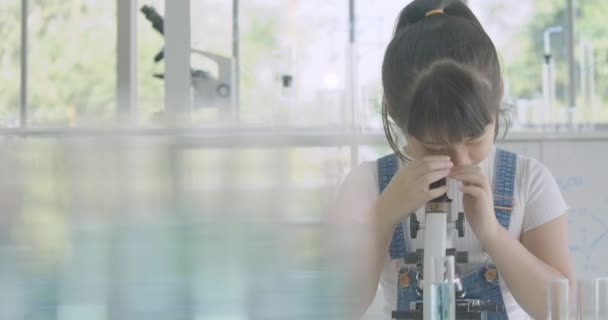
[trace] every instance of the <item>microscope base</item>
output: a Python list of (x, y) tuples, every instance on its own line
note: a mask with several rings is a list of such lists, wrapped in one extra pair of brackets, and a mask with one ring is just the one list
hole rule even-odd
[[(504, 307), (501, 307), (488, 301), (483, 301), (475, 299), (457, 299), (456, 304), (456, 320), (487, 320), (488, 316), (488, 312), (499, 312), (504, 311)], [(396, 311), (392, 312), (392, 319), (415, 320), (423, 320), (423, 306), (422, 301), (415, 301), (417, 302), (412, 302), (410, 311)]]
[[(423, 315), (421, 311), (393, 311), (392, 314), (392, 319), (415, 320), (423, 320)], [(457, 311), (456, 315), (456, 319), (461, 320), (487, 320), (487, 313), (483, 312), (484, 313), (474, 312), (459, 312)]]

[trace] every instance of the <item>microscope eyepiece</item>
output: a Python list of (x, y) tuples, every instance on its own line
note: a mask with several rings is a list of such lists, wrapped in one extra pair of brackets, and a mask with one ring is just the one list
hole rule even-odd
[[(429, 188), (432, 189), (434, 189), (442, 187), (446, 185), (447, 183), (447, 179), (445, 178), (443, 178), (439, 180), (431, 184), (430, 184)], [(438, 202), (447, 202), (450, 200), (447, 195), (447, 193), (443, 195), (430, 201), (431, 202), (435, 203)]]

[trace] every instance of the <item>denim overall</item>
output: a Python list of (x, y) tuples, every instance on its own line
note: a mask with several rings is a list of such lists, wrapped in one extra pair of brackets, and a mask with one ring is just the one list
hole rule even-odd
[[(516, 154), (503, 150), (497, 149), (495, 165), (495, 180), (493, 189), (495, 213), (500, 224), (508, 231), (513, 203), (513, 195), (516, 165)], [(487, 320), (508, 320), (508, 316), (504, 310), (504, 303), (499, 284), (499, 276), (494, 265), (487, 265), (479, 269), (471, 271), (461, 276), (463, 286), (466, 291), (466, 299), (476, 299), (498, 305), (502, 311), (488, 312)], [(399, 270), (399, 279), (405, 276), (407, 280), (398, 284), (397, 301), (397, 311), (410, 311), (410, 303), (421, 299), (416, 290), (417, 286), (416, 272), (407, 267)], [(384, 190), (398, 169), (399, 161), (395, 153), (381, 158), (377, 162), (379, 187), (380, 193)], [(389, 251), (391, 260), (404, 259), (408, 251), (405, 239), (407, 230), (404, 219), (396, 228), (391, 242)]]

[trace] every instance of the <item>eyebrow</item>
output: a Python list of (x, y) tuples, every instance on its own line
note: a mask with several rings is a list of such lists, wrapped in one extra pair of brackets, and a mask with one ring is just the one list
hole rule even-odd
[[(422, 144), (426, 146), (433, 147), (444, 147), (448, 145), (450, 144), (447, 144), (437, 143), (421, 141)], [(462, 140), (464, 141), (468, 141), (478, 139), (482, 137), (485, 133), (485, 130), (483, 134), (473, 137), (466, 137)]]
[(438, 147), (443, 147), (447, 145), (445, 144), (439, 144), (427, 142), (423, 142), (421, 143), (425, 145), (425, 146)]

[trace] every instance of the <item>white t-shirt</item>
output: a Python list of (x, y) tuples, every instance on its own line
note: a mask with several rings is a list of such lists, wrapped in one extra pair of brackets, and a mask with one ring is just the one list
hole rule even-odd
[[(514, 206), (511, 216), (509, 232), (515, 239), (520, 239), (522, 234), (557, 218), (565, 213), (568, 208), (562, 196), (555, 179), (545, 166), (536, 160), (526, 156), (518, 155), (514, 189)], [(333, 212), (350, 222), (363, 223), (369, 222), (371, 209), (379, 195), (377, 165), (376, 161), (368, 161), (357, 166), (347, 175), (340, 189)], [(489, 257), (484, 254), (480, 243), (467, 222), (464, 238), (455, 237), (453, 243), (457, 250), (469, 252), (469, 265), (459, 269), (461, 273), (485, 265), (488, 261)], [(388, 251), (381, 277), (380, 282), (385, 298), (385, 318), (390, 319), (390, 313), (396, 309), (398, 274), (397, 260), (391, 260)], [(510, 320), (519, 320), (532, 319), (521, 308), (510, 293), (501, 278), (500, 285), (507, 312)], [(462, 211), (462, 195), (458, 190), (458, 183), (448, 179), (448, 195), (453, 201), (453, 214)], [(494, 164), (496, 149), (492, 148), (488, 158), (480, 164), (483, 174), (488, 177), (492, 186), (494, 179)], [(415, 239), (407, 238), (406, 240), (409, 252), (419, 248), (423, 248), (423, 235)], [(423, 221), (424, 208), (420, 208), (417, 213), (419, 220)]]

